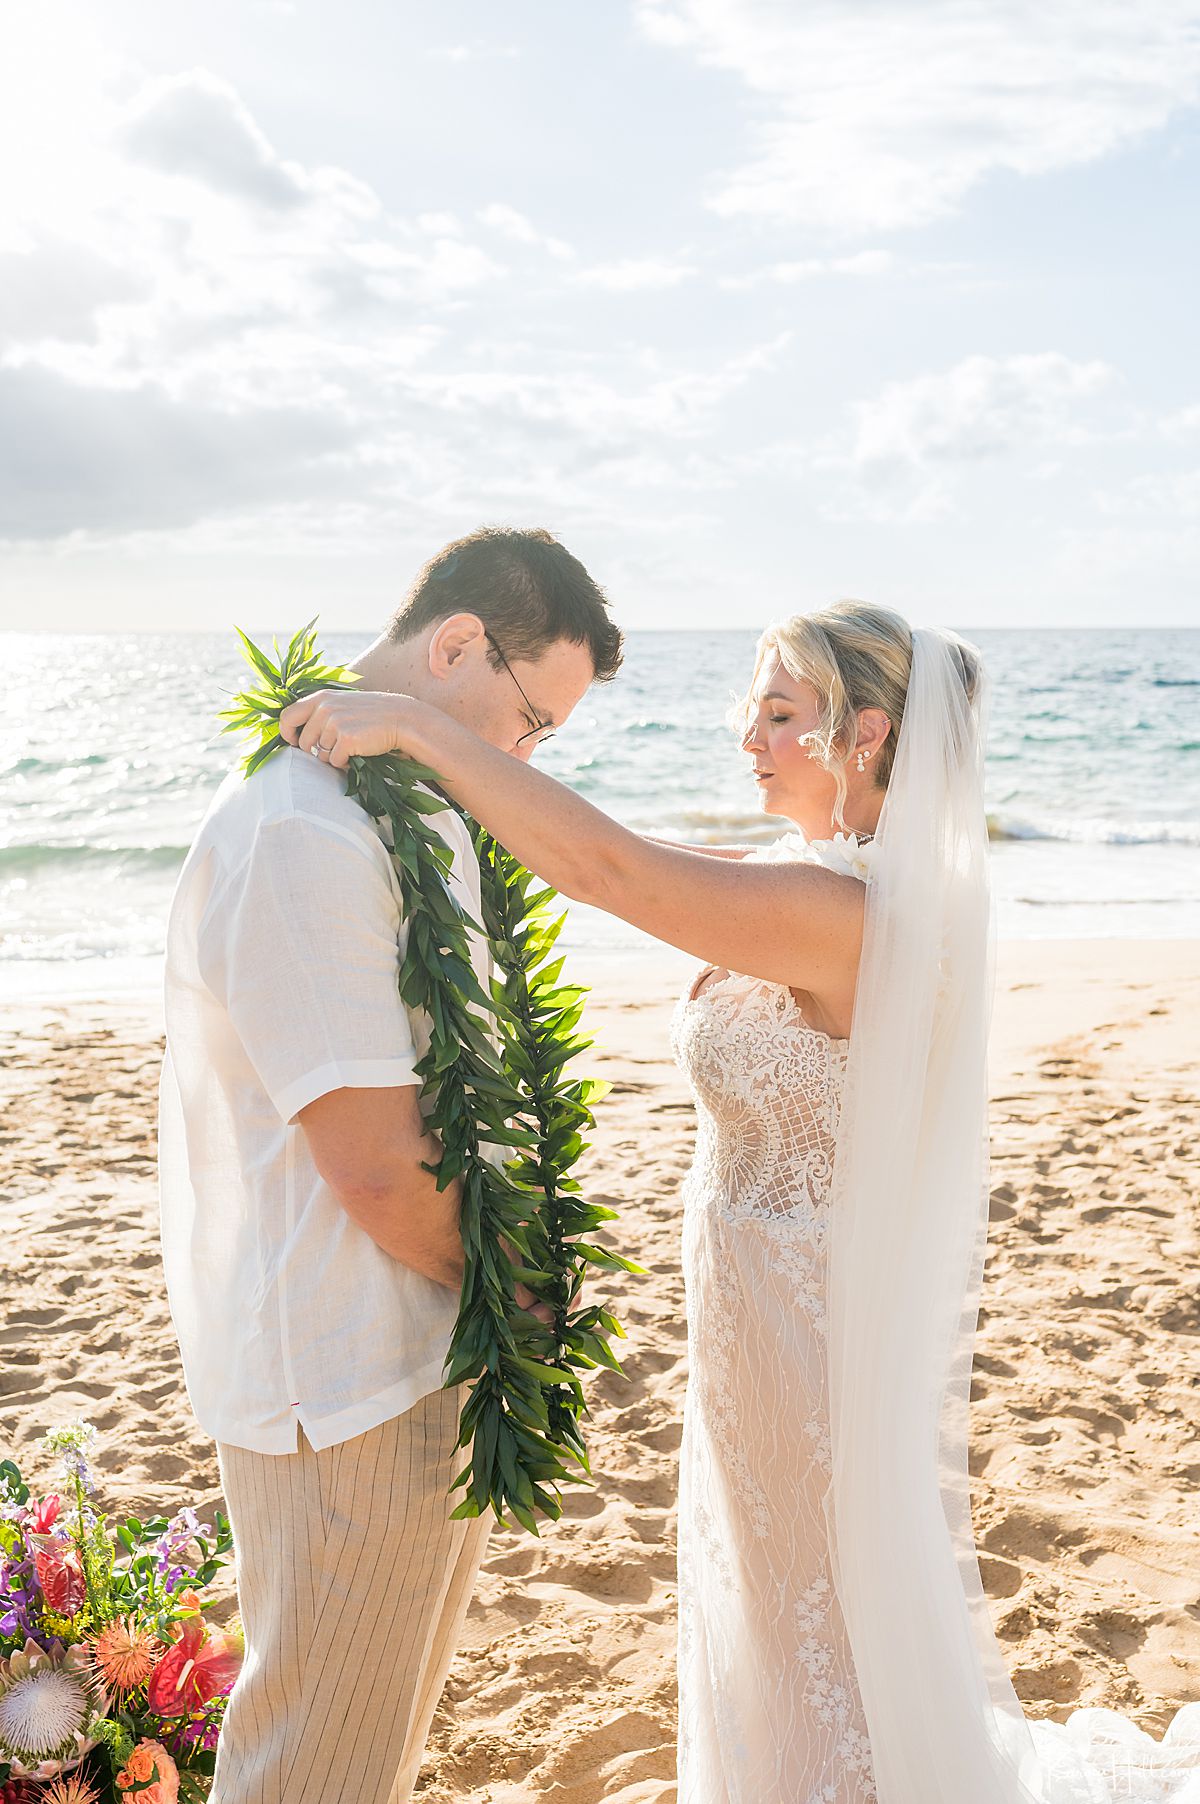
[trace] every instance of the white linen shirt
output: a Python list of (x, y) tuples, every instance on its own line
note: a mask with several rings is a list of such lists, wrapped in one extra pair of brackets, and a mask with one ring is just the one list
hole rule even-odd
[[(398, 964), (407, 940), (397, 880), (379, 828), (345, 789), (345, 773), (287, 746), (248, 779), (235, 767), (214, 796), (180, 874), (169, 912), (164, 980), (166, 1048), (159, 1089), (159, 1165), (162, 1247), (168, 1293), (193, 1410), (204, 1432), (219, 1441), (273, 1455), (295, 1451), (299, 1426), (317, 1450), (364, 1433), (440, 1387), (459, 1296), (390, 1257), (340, 1206), (313, 1163), (298, 1111), (328, 1090), (416, 1084), (415, 1064), (430, 1043), (428, 1021), (408, 1012), (397, 991)], [(474, 921), (480, 918), (479, 870), (469, 832), (454, 810), (429, 817), (453, 851), (450, 887)], [(489, 973), (486, 941), (472, 933), (472, 963), (486, 990)]]

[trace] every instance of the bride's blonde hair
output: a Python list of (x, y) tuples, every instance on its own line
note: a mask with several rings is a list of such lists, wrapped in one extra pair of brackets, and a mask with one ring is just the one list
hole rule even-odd
[[(812, 752), (836, 780), (833, 822), (845, 829), (843, 811), (847, 790), (844, 767), (857, 742), (857, 711), (867, 707), (883, 710), (892, 728), (872, 761), (872, 782), (885, 790), (891, 773), (904, 712), (912, 660), (911, 628), (900, 614), (888, 608), (846, 598), (812, 613), (798, 614), (767, 627), (759, 639), (750, 691), (734, 710), (734, 728), (744, 732), (750, 724), (754, 696), (766, 664), (774, 653), (792, 678), (812, 685), (819, 703), (818, 726), (805, 739)], [(962, 645), (964, 688), (972, 696), (978, 673), (968, 648)]]

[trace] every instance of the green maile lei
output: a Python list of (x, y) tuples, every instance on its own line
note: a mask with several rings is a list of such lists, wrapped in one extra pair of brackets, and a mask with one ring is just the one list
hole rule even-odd
[[(400, 996), (430, 1021), (431, 1044), (416, 1068), (426, 1122), (443, 1147), (434, 1171), (439, 1190), (459, 1179), (465, 1270), (443, 1384), (469, 1384), (457, 1445), (470, 1453), (451, 1490), (466, 1489), (452, 1517), (476, 1517), (488, 1508), (537, 1535), (537, 1518), (561, 1515), (561, 1487), (591, 1477), (581, 1424), (587, 1412), (581, 1374), (600, 1366), (622, 1371), (608, 1341), (625, 1333), (607, 1307), (579, 1304), (577, 1294), (588, 1266), (640, 1274), (642, 1268), (589, 1238), (616, 1212), (585, 1201), (571, 1172), (594, 1122), (590, 1106), (608, 1085), (567, 1076), (567, 1064), (592, 1041), (578, 1032), (586, 990), (560, 981), (563, 960), (552, 955), (565, 916), (552, 914), (553, 888), (544, 886), (465, 813), (479, 861), (483, 922), (473, 923), (447, 887), (452, 855), (432, 821), (453, 804), (427, 787), (439, 784), (437, 773), (398, 753), (349, 758), (346, 790), (380, 826), (398, 881), (409, 940), (398, 974)], [(277, 731), (281, 709), (320, 688), (353, 688), (359, 674), (321, 661), (313, 620), (273, 660), (236, 628), (260, 685), (235, 697), (222, 731), (253, 734), (260, 742), (242, 763), (247, 777), (285, 743)], [(468, 932), (485, 934), (496, 968), (487, 994), (471, 968)], [(522, 1283), (554, 1312), (551, 1326), (517, 1305), (515, 1285)]]

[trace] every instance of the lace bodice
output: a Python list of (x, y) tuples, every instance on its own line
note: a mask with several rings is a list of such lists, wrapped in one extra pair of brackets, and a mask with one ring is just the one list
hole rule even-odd
[[(688, 1194), (743, 1217), (788, 1219), (805, 1238), (821, 1240), (849, 1041), (828, 1035), (807, 1022), (789, 987), (733, 972), (694, 984), (678, 1003), (672, 1023), (672, 1049), (694, 1092), (699, 1132)], [(828, 841), (807, 841), (799, 833), (789, 833), (750, 856), (762, 862), (797, 858), (866, 879), (874, 847), (843, 833)]]
[(673, 1050), (692, 1087), (697, 1109), (698, 1141), (689, 1190), (735, 1216), (788, 1219), (805, 1235), (820, 1236), (820, 1211), (827, 1202), (848, 1042), (832, 1038), (807, 1024), (787, 987), (732, 973), (680, 1001), (673, 1025)]

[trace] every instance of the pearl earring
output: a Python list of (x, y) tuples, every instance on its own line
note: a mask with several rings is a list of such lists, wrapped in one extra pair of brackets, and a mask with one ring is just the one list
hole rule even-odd
[(865, 758), (864, 753), (860, 750), (857, 755), (856, 766), (859, 773), (865, 772)]

